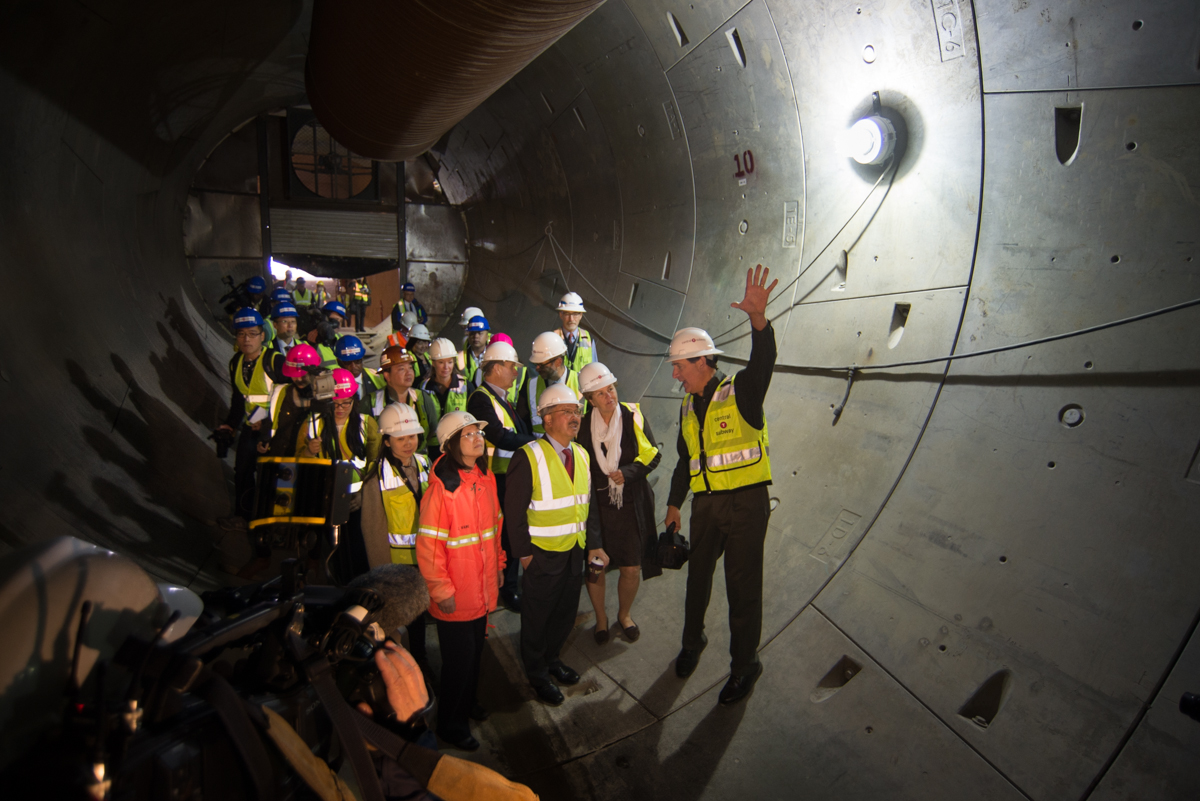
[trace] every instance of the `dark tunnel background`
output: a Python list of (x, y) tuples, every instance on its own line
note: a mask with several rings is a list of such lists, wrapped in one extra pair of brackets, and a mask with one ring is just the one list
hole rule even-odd
[[(682, 615), (682, 575), (647, 582), (639, 598), (643, 642), (602, 652), (577, 638), (575, 656), (593, 665), (599, 693), (555, 711), (523, 711), (540, 742), (489, 755), (550, 797), (782, 797), (1195, 798), (1200, 729), (1174, 708), (1182, 691), (1200, 688), (1197, 522), (1200, 517), (1200, 314), (1194, 307), (1069, 339), (969, 359), (859, 372), (837, 425), (831, 419), (847, 388), (844, 369), (981, 351), (1085, 328), (1198, 299), (1200, 5), (1173, 4), (892, 0), (870, 3), (610, 0), (447, 134), (432, 151), (447, 198), (464, 208), (472, 264), (462, 303), (477, 305), (525, 351), (568, 286), (584, 296), (603, 360), (619, 375), (622, 400), (639, 400), (670, 449), (680, 394), (660, 356), (676, 326), (703, 325), (737, 362), (749, 346), (736, 309), (746, 267), (762, 261), (787, 285), (771, 306), (781, 356), (767, 405), (777, 503), (769, 534), (762, 681), (748, 704), (730, 711), (711, 703), (724, 671), (723, 603), (710, 609), (710, 649), (686, 686), (669, 673)], [(230, 131), (264, 111), (301, 103), (310, 9), (304, 2), (115, 3), (11, 2), (0, 15), (0, 248), (7, 298), (3, 362), (3, 549), (70, 533), (133, 557), (157, 578), (200, 588), (219, 583), (217, 517), (229, 513), (227, 472), (204, 437), (225, 411), (228, 334), (212, 327), (183, 255), (181, 221), (195, 170)], [(845, 128), (869, 109), (872, 91), (905, 124), (907, 145), (895, 169), (855, 167), (841, 152)], [(1077, 146), (1061, 159), (1061, 109), (1080, 109)], [(846, 659), (859, 670), (842, 684), (829, 678)], [(657, 473), (660, 508), (672, 456)]]

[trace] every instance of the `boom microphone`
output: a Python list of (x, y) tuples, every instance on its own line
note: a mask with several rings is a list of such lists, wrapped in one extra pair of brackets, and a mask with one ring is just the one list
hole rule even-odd
[(346, 587), (370, 589), (383, 598), (383, 608), (379, 611), (378, 624), (389, 635), (401, 626), (407, 626), (428, 608), (430, 599), (426, 582), (415, 566), (399, 564), (386, 564), (377, 567), (353, 579)]

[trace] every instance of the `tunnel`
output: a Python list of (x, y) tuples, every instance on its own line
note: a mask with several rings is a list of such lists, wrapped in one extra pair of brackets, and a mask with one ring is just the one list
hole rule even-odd
[[(519, 696), (512, 613), (498, 613), (485, 682), (506, 700), (481, 733), (479, 760), (550, 798), (1182, 799), (1200, 797), (1200, 725), (1178, 712), (1180, 694), (1200, 689), (1200, 403), (1200, 146), (1200, 4), (1005, 0), (607, 0), (451, 128), (423, 156), (463, 220), (470, 262), (457, 307), (476, 305), (525, 352), (567, 290), (582, 294), (601, 359), (619, 376), (621, 400), (640, 401), (667, 456), (653, 478), (662, 521), (683, 394), (663, 356), (677, 328), (700, 325), (713, 335), (730, 371), (747, 362), (750, 328), (737, 308), (748, 267), (763, 263), (780, 282), (768, 310), (780, 353), (767, 398), (773, 479), (766, 553), (762, 678), (746, 703), (726, 709), (715, 702), (728, 671), (723, 574), (716, 572), (706, 656), (686, 683), (675, 676), (686, 570), (646, 581), (635, 606), (641, 641), (592, 645), (586, 598), (566, 657), (586, 679), (557, 710)], [(0, 247), (5, 285), (0, 550), (73, 535), (132, 558), (156, 579), (201, 589), (223, 584), (221, 517), (229, 514), (231, 470), (206, 438), (227, 409), (230, 335), (216, 317), (183, 248), (189, 190), (210, 153), (257, 115), (303, 105), (313, 6), (302, 0), (185, 3), (19, 0), (0, 13)], [(873, 113), (894, 123), (895, 155), (883, 164), (860, 164), (846, 154), (850, 126)]]

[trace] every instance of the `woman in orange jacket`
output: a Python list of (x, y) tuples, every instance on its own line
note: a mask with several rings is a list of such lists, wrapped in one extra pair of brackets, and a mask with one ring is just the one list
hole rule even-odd
[(481, 746), (470, 732), (469, 719), (484, 721), (489, 715), (478, 702), (476, 696), (488, 614), (495, 610), (506, 559), (498, 537), (503, 513), (497, 498), (495, 475), (489, 472), (484, 454), (483, 424), (467, 412), (453, 411), (442, 417), (435, 431), (443, 452), (431, 471), (429, 485), (421, 501), (420, 524), (417, 541), (417, 564), (427, 583), (431, 599), (429, 610), (437, 625), (442, 661), (437, 732), (443, 740), (462, 750), (475, 751)]

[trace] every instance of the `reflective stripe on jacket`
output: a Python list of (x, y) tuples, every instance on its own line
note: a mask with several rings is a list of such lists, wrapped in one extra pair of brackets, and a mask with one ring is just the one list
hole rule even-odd
[[(429, 486), (421, 501), (417, 551), (418, 566), (427, 583), (431, 599), (429, 611), (435, 618), (450, 621), (475, 620), (496, 609), (499, 586), (499, 572), (506, 564), (499, 537), (502, 515), (497, 495), (495, 476), (476, 467), (469, 471), (458, 470), (460, 484), (451, 493), (437, 474), (437, 464), (450, 457), (443, 455), (429, 475)], [(437, 604), (455, 598), (455, 611), (443, 613)]]
[[(389, 541), (392, 563), (413, 565), (417, 564), (416, 550), (419, 516), (418, 500), (406, 483), (402, 472), (398, 470), (384, 457), (380, 462), (379, 481), (383, 505), (387, 520)], [(420, 454), (414, 454), (419, 474), (420, 491), (423, 496), (429, 485), (429, 463), (427, 458)]]
[(549, 551), (567, 551), (575, 547), (586, 548), (586, 527), (589, 509), (590, 491), (590, 462), (586, 449), (573, 442), (570, 447), (574, 455), (574, 479), (569, 476), (560, 456), (548, 440), (540, 439), (521, 446), (528, 456), (532, 472), (532, 492), (527, 517), (530, 538), (534, 546)]
[(682, 402), (681, 417), (681, 430), (689, 455), (690, 487), (694, 493), (713, 491), (726, 491), (770, 481), (769, 440), (765, 416), (762, 430), (754, 429), (737, 410), (733, 377), (727, 377), (718, 384), (706, 412), (702, 436), (694, 405), (694, 395), (689, 394)]

